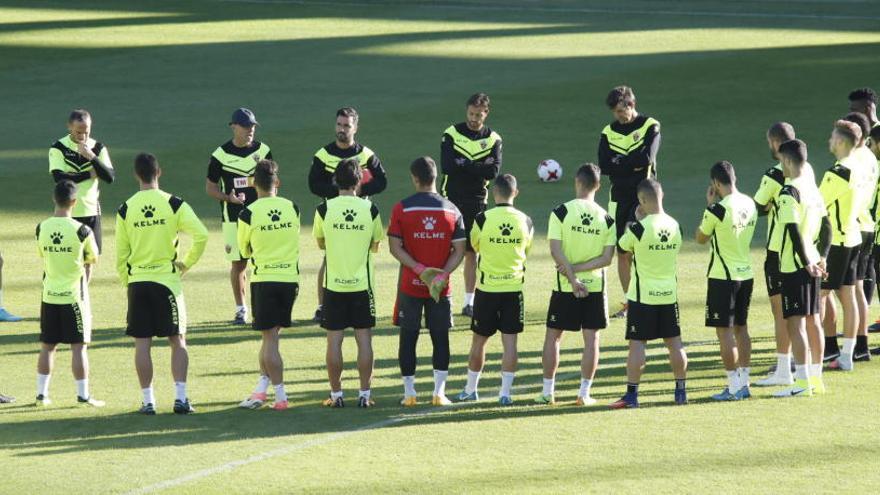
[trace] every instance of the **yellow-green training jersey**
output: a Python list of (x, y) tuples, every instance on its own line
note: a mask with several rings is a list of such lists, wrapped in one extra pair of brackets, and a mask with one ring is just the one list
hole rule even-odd
[(98, 250), (92, 229), (69, 217), (50, 217), (39, 224), (36, 228), (36, 236), (38, 251), (44, 266), (42, 301), (51, 304), (69, 304), (82, 302), (86, 297), (85, 265), (96, 262)]
[(754, 201), (747, 195), (735, 192), (708, 206), (704, 212), (699, 228), (704, 235), (711, 236), (710, 242), (711, 254), (708, 271), (708, 278), (713, 279), (740, 281), (753, 279), (754, 275), (751, 264), (750, 253), (750, 245), (754, 232), (757, 219), (757, 212)]
[(237, 234), (238, 247), (243, 256), (250, 259), (252, 270), (251, 282), (299, 282), (299, 270), (298, 266), (299, 250), (300, 214), (298, 207), (290, 200), (279, 197), (263, 197), (243, 208), (239, 215)]
[(192, 237), (192, 244), (182, 261), (189, 270), (203, 254), (209, 233), (187, 202), (160, 189), (146, 189), (136, 193), (118, 208), (116, 220), (117, 270), (123, 284), (146, 281), (159, 283), (166, 286), (176, 295), (181, 293), (180, 272), (173, 262), (178, 261), (178, 236), (181, 231)]
[(526, 214), (505, 203), (499, 203), (493, 208), (477, 214), (469, 235), (474, 250), (479, 254), (477, 272), (479, 289), (484, 292), (521, 292), (524, 281), (526, 258), (530, 250), (534, 234), (533, 222)]
[[(72, 217), (81, 217), (100, 215), (99, 192), (99, 177), (90, 177), (90, 172), (96, 169), (92, 160), (88, 160), (77, 152), (78, 144), (68, 135), (59, 139), (50, 147), (48, 156), (50, 172), (56, 180), (69, 179), (77, 184), (77, 201), (72, 210)], [(93, 152), (103, 165), (112, 170), (112, 165), (108, 149), (104, 144), (90, 138), (85, 144)]]
[[(803, 175), (792, 180), (784, 187), (779, 196), (779, 222), (781, 233), (780, 271), (784, 273), (792, 273), (808, 265), (819, 261), (820, 254), (816, 245), (823, 218), (828, 215), (824, 200), (811, 177)], [(785, 227), (789, 224), (795, 224), (804, 244), (806, 259), (802, 259), (794, 245), (790, 232)]]
[(774, 252), (779, 252), (780, 240), (775, 226), (777, 222), (778, 208), (776, 201), (779, 193), (786, 182), (781, 163), (778, 163), (767, 170), (761, 179), (759, 187), (754, 196), (754, 202), (763, 207), (769, 206), (767, 218), (767, 237), (766, 250)]
[(320, 204), (316, 209), (313, 226), (313, 234), (316, 239), (323, 239), (324, 243), (326, 268), (323, 284), (324, 288), (336, 292), (349, 292), (372, 291), (374, 283), (373, 254), (371, 250), (373, 243), (380, 242), (385, 236), (378, 207), (366, 199), (345, 195), (341, 195)]
[(858, 221), (859, 208), (860, 204), (857, 192), (857, 182), (862, 179), (859, 169), (850, 156), (846, 159), (837, 161), (832, 167), (825, 172), (819, 190), (830, 218), (832, 227), (832, 245), (851, 247), (861, 245), (861, 236)]
[(682, 245), (682, 236), (680, 226), (675, 219), (664, 213), (647, 215), (640, 221), (630, 223), (617, 243), (621, 250), (633, 253), (632, 262), (632, 273), (626, 297), (632, 301), (650, 305), (662, 305), (677, 303), (677, 255)]
[[(617, 241), (614, 220), (606, 211), (594, 201), (581, 199), (574, 199), (556, 207), (549, 217), (547, 239), (561, 241), (563, 252), (570, 263), (579, 264), (601, 256), (606, 247), (615, 245)], [(589, 293), (605, 291), (605, 267), (596, 270), (577, 272), (577, 279), (585, 284)], [(566, 276), (557, 272), (555, 290), (561, 292), (572, 292), (571, 284)]]

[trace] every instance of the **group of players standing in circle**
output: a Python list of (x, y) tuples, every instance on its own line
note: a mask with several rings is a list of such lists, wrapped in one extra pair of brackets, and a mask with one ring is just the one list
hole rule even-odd
[[(817, 189), (804, 142), (797, 140), (789, 123), (773, 124), (766, 136), (777, 164), (767, 171), (754, 199), (737, 191), (735, 168), (725, 160), (711, 166), (706, 208), (695, 241), (711, 245), (705, 324), (717, 329), (729, 385), (713, 399), (738, 400), (750, 397), (750, 342), (746, 325), (754, 275), (748, 251), (758, 216), (769, 215), (765, 278), (776, 322), (778, 364), (769, 377), (755, 384), (786, 387), (773, 395), (792, 397), (824, 392), (822, 360), (849, 371), (855, 361), (867, 359), (867, 303), (870, 299), (870, 253), (875, 244), (874, 221), (880, 147), (874, 92), (866, 89), (851, 93), (852, 112), (834, 124), (829, 147), (837, 159)], [(404, 389), (403, 406), (415, 406), (416, 343), (422, 326), (427, 327), (433, 346), (434, 406), (451, 404), (445, 392), (450, 358), (448, 330), (453, 326), (449, 276), (464, 261), (464, 315), (471, 318), (472, 339), (465, 387), (456, 400), (476, 400), (488, 339), (500, 331), (503, 345), (500, 405), (511, 405), (517, 361), (517, 336), (524, 328), (524, 269), (534, 235), (533, 220), (513, 206), (519, 192), (516, 177), (502, 172), (502, 139), (486, 125), (490, 97), (480, 92), (466, 100), (467, 121), (448, 127), (442, 135), (440, 168), (428, 155), (415, 159), (408, 168), (415, 193), (394, 205), (387, 228), (390, 253), (401, 263), (393, 322), (400, 327), (399, 362)], [(575, 198), (555, 207), (549, 215), (548, 240), (557, 271), (548, 309), (543, 358), (543, 389), (535, 403), (554, 404), (560, 342), (566, 331), (581, 331), (584, 343), (576, 405), (594, 404), (590, 391), (599, 358), (599, 331), (608, 325), (606, 270), (617, 252), (617, 268), (628, 301), (614, 317), (625, 317), (628, 348), (626, 393), (611, 408), (638, 408), (638, 389), (648, 340), (664, 339), (675, 379), (674, 402), (686, 405), (687, 357), (680, 337), (676, 259), (683, 240), (679, 223), (664, 211), (662, 185), (655, 179), (661, 127), (657, 120), (638, 113), (631, 88), (615, 87), (605, 100), (615, 119), (601, 133), (597, 164), (583, 164), (574, 175)], [(221, 205), (222, 229), (236, 309), (233, 324), (250, 324), (262, 334), (257, 387), (240, 405), (251, 410), (267, 405), (270, 385), (274, 387), (274, 410), (288, 409), (279, 344), (280, 330), (291, 325), (291, 311), (299, 290), (300, 209), (278, 194), (281, 173), (268, 145), (255, 140), (256, 119), (252, 111), (240, 107), (231, 117), (232, 139), (213, 151), (208, 168), (205, 191)], [(314, 211), (313, 236), (325, 255), (319, 274), (316, 320), (327, 332), (327, 364), (330, 392), (323, 405), (343, 408), (342, 345), (345, 329), (354, 328), (359, 376), (358, 407), (372, 407), (373, 352), (370, 333), (375, 324), (373, 257), (386, 235), (379, 210), (368, 198), (386, 189), (386, 173), (376, 153), (355, 140), (359, 115), (350, 106), (336, 111), (336, 139), (316, 152), (309, 175), (309, 189), (323, 200)], [(150, 346), (153, 337), (166, 337), (171, 342), (176, 414), (194, 412), (187, 393), (186, 311), (180, 277), (200, 260), (209, 232), (185, 201), (158, 188), (161, 169), (155, 156), (143, 152), (135, 158), (134, 169), (140, 190), (119, 207), (116, 217), (116, 268), (128, 292), (127, 334), (135, 338), (136, 366), (143, 394), (142, 414), (156, 414)], [(68, 120), (69, 134), (52, 145), (48, 158), (55, 185), (55, 215), (38, 225), (36, 235), (44, 266), (37, 404), (49, 404), (49, 380), (58, 343), (72, 344), (78, 402), (95, 406), (104, 404), (89, 394), (86, 347), (90, 340), (89, 268), (100, 253), (101, 235), (98, 183), (116, 178), (107, 147), (90, 137), (91, 115), (76, 109)], [(843, 349), (837, 349), (835, 322), (831, 290), (842, 304), (844, 328)], [(601, 175), (608, 175), (611, 185), (608, 211), (597, 203)], [(178, 252), (178, 233), (192, 236), (192, 246), (182, 257)], [(250, 316), (244, 300), (250, 264)], [(490, 192), (495, 206), (486, 209)]]

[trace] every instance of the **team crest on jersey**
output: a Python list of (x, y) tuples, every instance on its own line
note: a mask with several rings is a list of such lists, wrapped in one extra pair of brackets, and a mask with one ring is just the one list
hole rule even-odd
[(425, 229), (426, 230), (434, 230), (435, 226), (437, 222), (435, 218), (431, 216), (427, 216), (422, 218), (422, 222)]
[(633, 141), (637, 141), (639, 140), (641, 136), (639, 132), (640, 131), (636, 131), (632, 134), (633, 138)]
[(580, 216), (582, 225), (587, 226), (591, 225), (593, 218), (589, 213), (584, 213)]
[(261, 160), (261, 156), (257, 153), (256, 153), (252, 155), (253, 160), (257, 163)]
[(267, 214), (273, 222), (277, 222), (279, 221), (281, 216), (281, 212), (280, 211), (276, 209), (271, 209)]
[(662, 229), (658, 231), (658, 236), (661, 242), (665, 243), (668, 242), (669, 238), (672, 234), (666, 229)]
[(488, 144), (486, 140), (482, 140), (480, 143), (480, 145), (481, 149), (485, 150), (487, 148)]
[(63, 239), (63, 235), (59, 232), (55, 232), (50, 235), (53, 244), (61, 244), (61, 243)]

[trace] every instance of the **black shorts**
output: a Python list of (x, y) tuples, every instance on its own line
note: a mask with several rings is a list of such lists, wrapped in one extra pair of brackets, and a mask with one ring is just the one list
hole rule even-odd
[(856, 269), (859, 253), (859, 247), (847, 247), (835, 245), (830, 247), (830, 251), (826, 263), (827, 276), (821, 283), (821, 289), (826, 290), (836, 290), (845, 285), (854, 285), (856, 278)]
[(474, 252), (470, 242), (470, 231), (474, 222), (476, 215), (485, 211), (487, 207), (486, 203), (473, 201), (461, 201), (453, 199), (449, 199), (460, 211), (464, 225), (466, 244), (466, 250), (469, 252)]
[(101, 254), (102, 248), (101, 218), (100, 214), (95, 216), (73, 217), (73, 219), (88, 227), (92, 230), (98, 250), (97, 254)]
[(768, 250), (764, 265), (764, 273), (768, 296), (773, 296), (780, 295), (782, 291), (782, 275), (780, 271), (779, 258), (778, 252)]
[(471, 330), (479, 335), (490, 337), (498, 331), (505, 334), (513, 334), (522, 333), (524, 326), (524, 312), (523, 295), (521, 291), (515, 292), (486, 292), (476, 289), (473, 309), (474, 313), (471, 323)]
[(663, 338), (664, 339), (677, 337), (681, 335), (678, 303), (669, 304), (649, 305), (629, 300), (627, 310), (627, 323), (626, 340), (632, 340), (645, 341)]
[(572, 331), (579, 331), (583, 329), (598, 330), (606, 328), (608, 323), (607, 298), (605, 292), (591, 292), (584, 298), (576, 298), (573, 293), (567, 292), (553, 291), (549, 303), (546, 326), (552, 329)]
[(128, 290), (127, 335), (137, 338), (166, 337), (186, 334), (186, 310), (183, 295), (175, 296), (171, 290), (166, 286), (156, 282), (143, 281), (129, 283)]
[(707, 288), (705, 326), (710, 327), (730, 327), (747, 325), (748, 315), (753, 288), (753, 280), (738, 281), (713, 279), (709, 278)]
[(321, 328), (332, 331), (341, 331), (347, 328), (362, 329), (375, 327), (375, 304), (372, 291), (368, 290), (353, 292), (337, 292), (324, 288), (324, 296), (321, 314)]
[(89, 343), (91, 339), (91, 316), (88, 307), (82, 303), (60, 304), (54, 304), (42, 302), (40, 317), (40, 342), (51, 344), (72, 344)]
[(636, 220), (635, 215), (636, 210), (638, 207), (638, 201), (633, 198), (633, 201), (611, 201), (609, 205), (609, 210), (613, 210), (613, 215), (616, 228), (617, 239), (620, 239), (624, 233), (628, 224)]
[(396, 310), (397, 314), (396, 324), (404, 331), (412, 331), (417, 332), (422, 328), (427, 328), (432, 331), (447, 331), (453, 326), (451, 303), (450, 297), (441, 297), (437, 303), (431, 298), (414, 297), (399, 291), (397, 298)]
[(268, 330), (277, 327), (291, 327), (291, 314), (294, 303), (298, 295), (299, 287), (297, 283), (281, 282), (268, 282), (254, 282), (250, 283), (251, 291), (251, 304), (253, 312), (252, 329), (257, 330)]
[(856, 265), (856, 280), (865, 280), (871, 262), (874, 237), (874, 232), (862, 232), (862, 243), (859, 249)]
[(782, 304), (784, 318), (788, 318), (794, 316), (805, 316), (819, 313), (820, 287), (820, 279), (809, 275), (804, 268), (794, 272), (783, 274), (783, 281)]

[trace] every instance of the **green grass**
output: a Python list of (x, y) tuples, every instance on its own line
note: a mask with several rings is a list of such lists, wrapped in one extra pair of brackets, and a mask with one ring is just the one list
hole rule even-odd
[[(208, 154), (229, 137), (225, 124), (235, 106), (251, 106), (262, 123), (257, 137), (269, 143), (282, 167), (283, 193), (309, 212), (317, 202), (304, 182), (313, 151), (332, 139), (333, 113), (338, 106), (353, 104), (361, 113), (360, 140), (378, 152), (389, 172), (390, 188), (376, 199), (386, 218), (392, 204), (410, 192), (406, 166), (415, 155), (437, 154), (440, 131), (462, 117), (465, 96), (480, 89), (492, 95), (490, 124), (505, 137), (505, 169), (521, 177), (520, 205), (543, 231), (550, 208), (571, 195), (570, 181), (545, 186), (533, 180), (535, 164), (552, 156), (571, 169), (594, 155), (598, 133), (610, 117), (602, 102), (609, 87), (623, 82), (635, 86), (641, 109), (664, 123), (660, 168), (670, 212), (680, 220), (689, 239), (701, 214), (708, 165), (725, 157), (737, 166), (743, 190), (752, 193), (769, 161), (763, 130), (775, 120), (788, 119), (810, 145), (813, 165), (823, 167), (832, 160), (824, 145), (831, 121), (846, 110), (846, 93), (856, 86), (876, 85), (880, 21), (875, 2), (505, 2), (490, 0), (446, 4), (381, 2), (369, 7), (202, 1), (64, 2), (18, 0), (0, 4), (0, 90), (4, 96), (4, 143), (0, 148), (0, 247), (5, 258), (3, 303), (28, 321), (0, 326), (0, 391), (18, 396), (19, 403), (0, 408), (0, 492), (128, 492), (250, 458), (252, 462), (207, 472), (167, 490), (186, 493), (245, 492), (548, 492), (816, 492), (864, 490), (880, 481), (875, 465), (880, 446), (876, 363), (859, 366), (857, 374), (828, 374), (829, 396), (794, 402), (771, 401), (763, 390), (747, 403), (713, 404), (708, 397), (725, 386), (713, 331), (702, 326), (707, 250), (688, 241), (679, 259), (683, 332), (690, 358), (691, 407), (670, 408), (672, 383), (662, 346), (651, 345), (640, 410), (621, 412), (571, 407), (578, 383), (578, 337), (565, 340), (557, 408), (527, 404), (540, 389), (540, 353), (552, 265), (542, 233), (530, 260), (526, 296), (528, 326), (521, 339), (515, 408), (499, 409), (492, 400), (439, 412), (428, 406), (404, 411), (396, 403), (401, 393), (396, 360), (396, 333), (389, 321), (396, 264), (384, 247), (378, 259), (380, 322), (375, 332), (377, 409), (328, 411), (317, 407), (327, 390), (323, 361), (323, 330), (301, 322), (284, 334), (282, 348), (293, 409), (284, 414), (235, 410), (256, 379), (257, 335), (225, 324), (232, 314), (216, 206), (202, 191)], [(136, 190), (128, 171), (135, 152), (155, 152), (164, 166), (163, 187), (188, 199), (213, 230), (205, 258), (184, 280), (190, 320), (190, 393), (200, 413), (189, 418), (170, 415), (172, 392), (166, 344), (154, 350), (160, 416), (148, 419), (130, 414), (140, 402), (131, 341), (123, 335), (124, 293), (114, 274), (112, 216), (105, 216), (105, 251), (91, 286), (96, 333), (90, 350), (93, 394), (109, 401), (102, 411), (75, 408), (68, 350), (59, 352), (52, 388), (55, 405), (48, 411), (32, 407), (41, 270), (32, 239), (33, 226), (51, 212), (46, 148), (64, 133), (65, 114), (76, 105), (89, 108), (95, 116), (94, 135), (109, 145), (120, 179), (102, 190), (106, 213)], [(621, 321), (602, 332), (602, 357), (594, 391), (603, 404), (623, 392), (625, 348)], [(772, 325), (763, 283), (758, 282), (751, 314), (756, 376), (773, 360)], [(320, 255), (305, 227), (302, 238), (303, 289), (293, 315), (304, 323), (315, 307), (314, 282)], [(452, 335), (451, 392), (462, 387), (470, 333), (460, 316)], [(481, 389), (490, 398), (498, 388), (500, 343), (495, 340)], [(430, 399), (430, 361), (422, 358), (417, 385), (424, 403)], [(354, 366), (347, 366), (343, 380), (350, 398), (356, 386)], [(760, 267), (762, 231), (756, 234), (754, 261)], [(419, 354), (430, 357), (429, 338), (421, 339)], [(622, 300), (620, 288), (612, 281), (611, 302)], [(354, 357), (354, 339), (346, 340), (345, 354)]]

